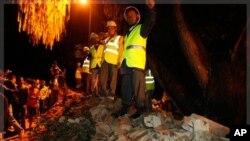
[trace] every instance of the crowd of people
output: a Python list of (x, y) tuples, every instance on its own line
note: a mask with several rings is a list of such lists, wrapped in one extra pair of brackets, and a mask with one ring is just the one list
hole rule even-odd
[[(3, 113), (0, 117), (1, 125), (1, 132), (18, 132), (22, 136), (24, 133), (25, 129), (32, 129), (34, 126), (33, 122), (38, 116), (42, 114), (48, 110), (57, 102), (58, 96), (58, 91), (59, 87), (58, 83), (52, 83), (46, 82), (46, 80), (30, 78), (26, 78), (22, 76), (17, 76), (15, 73), (8, 69), (1, 71), (0, 80), (0, 90), (1, 102), (5, 103), (1, 105), (1, 111), (3, 108)], [(50, 79), (53, 80), (55, 79)]]

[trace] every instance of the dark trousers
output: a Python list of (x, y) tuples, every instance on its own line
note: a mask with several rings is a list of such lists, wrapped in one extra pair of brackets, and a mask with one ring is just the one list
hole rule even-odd
[(25, 116), (26, 118), (25, 108), (22, 106), (24, 105), (18, 104), (13, 103), (12, 106), (13, 104), (12, 108), (13, 106), (13, 115), (16, 120), (22, 125), (23, 128), (25, 124)]
[(144, 107), (145, 105), (145, 75), (143, 70), (136, 69), (132, 69), (129, 73), (126, 73), (122, 75), (122, 84), (121, 88), (122, 100), (124, 101), (122, 101), (124, 105), (130, 105), (133, 97), (135, 98), (136, 106), (138, 108)]
[(101, 88), (101, 96), (105, 96), (109, 95), (113, 96), (115, 95), (117, 80), (117, 72), (118, 70), (116, 65), (110, 64), (105, 61), (102, 63), (101, 70), (100, 78)]
[(89, 73), (84, 73), (82, 74), (83, 84), (83, 89), (86, 94), (90, 94), (90, 87), (91, 81), (90, 83), (91, 79), (90, 81), (91, 78), (89, 77), (91, 77)]
[(100, 69), (98, 68), (94, 68), (96, 69), (92, 69), (91, 72), (92, 72), (91, 77), (91, 93), (94, 95), (99, 96), (100, 88), (100, 80), (99, 82), (100, 74)]
[(146, 93), (146, 108), (147, 112), (152, 112), (152, 98), (154, 90), (147, 90)]

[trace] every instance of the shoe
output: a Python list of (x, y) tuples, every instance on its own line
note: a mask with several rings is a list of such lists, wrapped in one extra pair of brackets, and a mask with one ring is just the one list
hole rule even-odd
[(136, 113), (130, 116), (129, 118), (131, 119), (135, 119), (141, 116), (143, 114), (139, 112), (136, 112)]
[(123, 106), (120, 110), (115, 113), (112, 113), (111, 116), (115, 118), (119, 118), (117, 117), (122, 116), (126, 114), (128, 110), (128, 106)]
[(141, 107), (137, 109), (136, 113), (130, 116), (129, 118), (131, 119), (135, 119), (139, 117), (143, 114), (144, 109), (145, 108)]
[(107, 98), (111, 100), (114, 100), (114, 96), (108, 96)]

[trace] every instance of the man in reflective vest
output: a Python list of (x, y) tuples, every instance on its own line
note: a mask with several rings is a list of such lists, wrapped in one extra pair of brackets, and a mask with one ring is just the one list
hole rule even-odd
[(76, 65), (75, 75), (76, 89), (79, 90), (80, 90), (80, 89), (82, 85), (82, 67), (80, 62), (77, 62)]
[(91, 75), (91, 93), (96, 96), (99, 96), (99, 92), (100, 86), (99, 82), (100, 72), (101, 65), (102, 61), (102, 57), (104, 48), (104, 45), (100, 44), (100, 40), (98, 34), (97, 34), (93, 32), (90, 35), (90, 43), (92, 46), (90, 48), (90, 61)]
[(152, 112), (152, 97), (155, 87), (155, 83), (154, 76), (152, 74), (150, 69), (148, 69), (150, 68), (146, 69), (146, 73), (145, 77), (146, 83), (146, 90), (145, 88), (146, 94), (146, 108), (147, 112)]
[[(117, 26), (115, 22), (116, 21), (111, 20), (109, 21), (107, 21), (107, 29), (109, 37), (105, 39), (105, 46), (103, 54), (103, 62), (101, 68), (100, 83), (101, 81), (101, 96), (107, 96), (111, 98), (114, 98), (116, 89), (117, 77), (117, 73), (118, 69), (121, 65), (122, 60), (123, 44), (123, 37), (119, 35), (117, 35)], [(109, 85), (108, 82), (108, 80), (109, 81)], [(108, 87), (107, 86), (108, 83)]]
[(85, 51), (87, 55), (84, 60), (82, 66), (82, 71), (83, 87), (84, 91), (86, 95), (89, 95), (90, 93), (89, 89), (90, 91), (90, 67), (89, 52), (89, 47), (85, 46), (84, 48), (84, 52)]
[(146, 60), (146, 44), (147, 38), (154, 24), (155, 18), (155, 14), (153, 10), (155, 4), (155, 0), (146, 0), (147, 7), (146, 8), (146, 17), (143, 23), (139, 23), (141, 18), (139, 10), (135, 6), (130, 6), (126, 8), (124, 13), (124, 17), (129, 26), (130, 26), (129, 31), (126, 35), (124, 41), (124, 52), (122, 66), (121, 65), (122, 83), (121, 88), (122, 108), (117, 112), (112, 114), (113, 117), (118, 117), (123, 115), (127, 113), (128, 108), (131, 103), (133, 97), (135, 98), (136, 106), (137, 110), (135, 114), (131, 115), (130, 118), (134, 119), (140, 116), (144, 112), (145, 106), (145, 76), (144, 72)]

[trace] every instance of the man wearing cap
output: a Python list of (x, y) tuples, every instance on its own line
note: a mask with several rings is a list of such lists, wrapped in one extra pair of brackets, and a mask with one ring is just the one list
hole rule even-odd
[[(117, 79), (117, 72), (119, 67), (120, 67), (122, 59), (123, 45), (123, 37), (119, 35), (117, 35), (117, 25), (115, 21), (111, 20), (108, 20), (106, 25), (108, 33), (108, 37), (105, 40), (105, 46), (103, 54), (103, 62), (101, 68), (100, 83), (101, 81), (101, 96), (108, 96), (108, 97), (113, 99), (115, 95)], [(108, 88), (107, 86), (107, 82), (109, 81)]]
[(136, 104), (136, 109), (137, 109), (136, 113), (130, 116), (130, 118), (134, 119), (140, 116), (144, 112), (145, 108), (145, 76), (144, 72), (146, 61), (146, 44), (147, 38), (154, 24), (155, 18), (155, 14), (153, 10), (155, 4), (155, 0), (146, 0), (146, 5), (147, 3), (146, 9), (147, 9), (144, 22), (140, 24), (140, 18), (141, 18), (139, 10), (136, 7), (132, 6), (127, 7), (124, 12), (124, 17), (130, 28), (124, 39), (124, 47), (123, 60), (121, 68), (122, 82), (121, 88), (122, 108), (117, 112), (112, 114), (113, 117), (118, 117), (126, 114), (133, 98), (134, 97)]
[(90, 35), (90, 46), (91, 44), (90, 51), (90, 67), (92, 75), (91, 76), (91, 93), (96, 96), (99, 96), (99, 89), (100, 85), (99, 84), (100, 70), (102, 61), (102, 57), (104, 48), (104, 45), (100, 44), (100, 39), (97, 33), (92, 32)]

